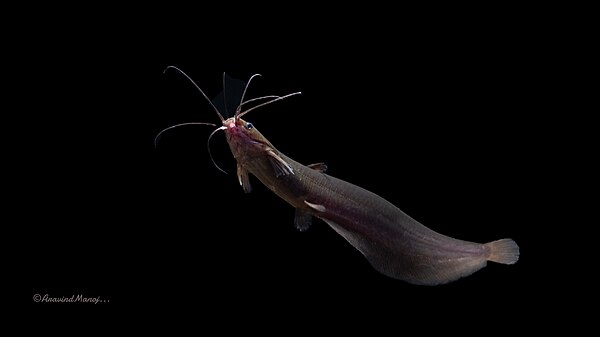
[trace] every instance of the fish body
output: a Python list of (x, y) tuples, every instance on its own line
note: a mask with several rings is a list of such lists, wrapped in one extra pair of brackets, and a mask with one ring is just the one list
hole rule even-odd
[[(237, 177), (245, 193), (251, 191), (249, 175), (253, 175), (269, 189), (296, 209), (294, 224), (301, 231), (307, 230), (315, 217), (322, 220), (365, 256), (372, 266), (384, 275), (418, 285), (435, 285), (447, 283), (469, 275), (485, 266), (490, 261), (506, 264), (515, 264), (519, 257), (519, 246), (511, 239), (502, 239), (482, 244), (456, 239), (433, 231), (412, 218), (394, 205), (376, 194), (365, 189), (325, 173), (327, 166), (322, 163), (304, 165), (281, 153), (251, 124), (240, 117), (259, 107), (299, 93), (282, 96), (269, 95), (244, 101), (247, 86), (256, 75), (252, 76), (242, 93), (233, 117), (225, 119), (219, 110), (187, 75), (177, 68), (169, 67), (180, 71), (196, 86), (216, 111), (222, 123), (211, 135), (218, 130), (223, 130), (232, 153), (237, 162)], [(178, 126), (192, 124), (211, 124), (198, 122), (175, 125), (160, 132), (156, 137), (155, 142), (164, 131)], [(264, 101), (246, 110), (241, 109), (248, 103)], [(224, 93), (221, 101), (227, 102)], [(224, 88), (227, 79), (224, 73)]]
[(455, 239), (436, 232), (419, 223), (391, 203), (374, 193), (325, 173), (326, 167), (322, 164), (310, 167), (301, 164), (280, 152), (252, 125), (240, 118), (233, 117), (224, 122), (226, 137), (232, 153), (238, 164), (238, 176), (245, 191), (250, 192), (248, 174), (254, 175), (268, 188), (296, 209), (295, 225), (301, 230), (309, 228), (312, 216), (323, 220), (365, 256), (374, 268), (385, 275), (414, 284), (433, 285), (447, 283), (471, 274), (485, 266), (489, 260), (506, 264), (516, 263), (519, 255), (518, 247), (512, 239), (504, 239), (484, 244)]

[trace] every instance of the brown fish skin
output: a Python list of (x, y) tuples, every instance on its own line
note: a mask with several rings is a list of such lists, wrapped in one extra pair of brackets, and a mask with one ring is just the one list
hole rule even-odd
[[(218, 130), (224, 130), (231, 151), (237, 162), (237, 174), (239, 182), (246, 193), (251, 191), (249, 174), (256, 176), (261, 182), (280, 197), (296, 208), (295, 225), (300, 230), (305, 230), (311, 225), (312, 217), (320, 218), (363, 254), (375, 269), (390, 277), (421, 285), (434, 285), (447, 283), (471, 274), (485, 266), (490, 261), (506, 264), (516, 263), (519, 258), (519, 247), (512, 239), (503, 239), (482, 244), (455, 239), (438, 233), (424, 226), (378, 195), (347, 182), (325, 174), (326, 166), (322, 163), (305, 166), (279, 152), (252, 124), (245, 121), (241, 117), (259, 107), (299, 94), (298, 92), (282, 96), (270, 95), (243, 101), (249, 83), (259, 74), (252, 75), (247, 83), (233, 117), (225, 119), (217, 108), (191, 78), (177, 67), (169, 66), (164, 70), (175, 69), (189, 79), (209, 102), (222, 122), (222, 126), (213, 132), (209, 138)], [(163, 132), (182, 125), (203, 124), (215, 125), (210, 123), (194, 122), (175, 125), (162, 130), (155, 138), (155, 144)], [(242, 106), (251, 101), (263, 102), (242, 112)], [(223, 74), (224, 90), (227, 77)]]
[(310, 226), (311, 216), (322, 219), (353, 246), (362, 253), (376, 270), (390, 277), (419, 285), (435, 285), (447, 283), (469, 275), (482, 268), (490, 261), (506, 264), (516, 263), (519, 257), (519, 248), (512, 239), (503, 239), (483, 244), (455, 239), (436, 232), (424, 226), (381, 197), (362, 188), (324, 173), (326, 166), (322, 164), (305, 166), (282, 154), (251, 124), (236, 116), (223, 121), (224, 130), (232, 153), (238, 164), (238, 178), (245, 191), (250, 192), (248, 173), (254, 175), (268, 188), (291, 205), (297, 209), (295, 223), (299, 230), (304, 230)]

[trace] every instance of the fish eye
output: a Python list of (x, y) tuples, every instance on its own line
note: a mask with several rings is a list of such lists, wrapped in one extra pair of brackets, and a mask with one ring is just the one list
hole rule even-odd
[(253, 128), (253, 124), (251, 123), (247, 123), (245, 127), (247, 128), (245, 129), (251, 130)]

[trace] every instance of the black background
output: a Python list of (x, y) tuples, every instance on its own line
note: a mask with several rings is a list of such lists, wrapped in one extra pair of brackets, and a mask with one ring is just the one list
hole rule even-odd
[[(16, 156), (15, 227), (21, 228), (25, 293), (19, 300), (41, 311), (56, 309), (56, 304), (32, 302), (33, 294), (99, 296), (107, 302), (93, 306), (101, 310), (126, 309), (157, 316), (178, 309), (189, 313), (209, 309), (194, 321), (209, 325), (220, 318), (242, 318), (254, 313), (268, 320), (280, 316), (304, 321), (341, 313), (346, 321), (384, 326), (397, 324), (402, 315), (517, 320), (540, 305), (541, 292), (535, 288), (540, 270), (533, 234), (540, 227), (534, 199), (542, 184), (539, 168), (540, 85), (544, 78), (539, 29), (527, 14), (512, 10), (482, 9), (476, 16), (457, 8), (311, 10), (252, 13), (173, 8), (155, 11), (101, 12), (83, 10), (39, 26), (31, 36), (15, 39), (16, 77), (10, 92), (16, 92), (19, 133), (12, 137)], [(166, 133), (155, 149), (154, 136), (169, 125), (191, 121), (219, 123), (209, 104), (187, 79), (173, 71), (162, 73), (170, 64), (181, 68), (212, 98), (221, 90), (222, 72), (246, 81), (254, 72), (264, 75), (249, 88), (249, 97), (302, 91), (302, 95), (256, 110), (245, 116), (282, 152), (304, 164), (325, 161), (329, 173), (379, 194), (428, 227), (453, 237), (482, 243), (510, 236), (520, 245), (522, 257), (513, 267), (493, 264), (467, 278), (439, 287), (418, 287), (379, 275), (355, 249), (319, 220), (304, 234), (293, 228), (294, 210), (252, 178), (253, 193), (245, 195), (236, 181), (235, 165), (222, 134), (215, 135), (210, 146), (216, 161), (230, 174), (224, 175), (212, 165), (205, 144), (212, 127), (183, 127)], [(91, 310), (92, 305), (74, 304), (77, 310)], [(500, 303), (509, 303), (510, 313), (501, 308)]]

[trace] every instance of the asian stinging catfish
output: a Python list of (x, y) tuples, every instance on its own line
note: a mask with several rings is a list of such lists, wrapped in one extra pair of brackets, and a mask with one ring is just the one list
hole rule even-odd
[[(515, 264), (519, 257), (519, 248), (512, 239), (503, 239), (483, 244), (455, 239), (438, 233), (424, 226), (378, 195), (347, 182), (324, 173), (327, 167), (322, 163), (304, 166), (279, 151), (251, 124), (240, 117), (257, 108), (299, 93), (282, 96), (265, 96), (244, 101), (244, 96), (251, 81), (257, 74), (251, 77), (245, 87), (233, 117), (225, 119), (219, 110), (193, 80), (179, 69), (171, 66), (180, 72), (196, 86), (218, 114), (223, 125), (211, 133), (209, 140), (219, 130), (223, 130), (232, 153), (237, 162), (237, 177), (245, 193), (250, 193), (249, 173), (253, 175), (272, 191), (296, 209), (294, 223), (301, 232), (311, 226), (312, 216), (323, 220), (365, 256), (375, 269), (390, 277), (419, 285), (435, 285), (447, 283), (469, 275), (484, 267), (488, 261), (506, 264)], [(215, 125), (208, 123), (183, 123), (166, 128), (158, 134), (156, 140), (164, 131), (181, 125), (200, 124)], [(262, 102), (252, 107), (242, 110), (249, 102)], [(223, 80), (225, 88), (225, 73)]]

